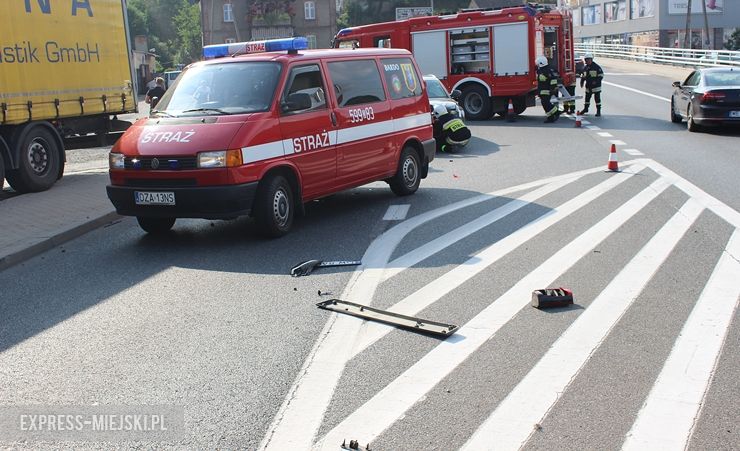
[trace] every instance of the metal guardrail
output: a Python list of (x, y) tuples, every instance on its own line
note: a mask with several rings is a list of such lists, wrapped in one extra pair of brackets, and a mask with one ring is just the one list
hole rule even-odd
[(699, 67), (733, 66), (740, 67), (740, 51), (714, 50), (701, 50), (674, 48), (666, 48), (613, 44), (594, 44), (578, 43), (574, 45), (576, 53), (592, 53), (596, 56), (608, 57), (660, 64), (676, 65), (680, 66)]

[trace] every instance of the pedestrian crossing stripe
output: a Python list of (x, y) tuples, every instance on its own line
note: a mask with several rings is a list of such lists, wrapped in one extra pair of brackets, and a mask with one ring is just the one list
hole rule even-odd
[[(597, 245), (669, 187), (676, 187), (690, 197), (685, 205), (637, 255), (617, 278), (641, 277), (641, 282), (647, 279), (659, 268), (664, 256), (703, 210), (710, 210), (736, 229), (740, 227), (740, 214), (653, 160), (639, 159), (622, 163), (623, 172), (611, 175), (603, 182), (537, 218), (515, 232), (481, 251), (468, 261), (438, 278), (389, 309), (399, 313), (412, 314), (434, 303), (453, 288), (462, 284), (500, 258), (549, 227), (647, 167), (658, 175), (657, 180), (557, 252), (463, 326), (457, 333), (434, 348), (322, 437), (316, 435), (347, 362), (391, 330), (383, 326), (332, 315), (304, 364), (261, 445), (261, 449), (281, 449), (286, 447), (334, 449), (345, 437), (361, 435), (360, 440), (371, 442), (401, 418), (447, 375), (453, 371), (527, 304), (532, 287), (546, 286)], [(585, 175), (602, 171), (601, 167), (541, 180), (470, 198), (408, 219), (398, 224), (373, 241), (363, 257), (363, 266), (354, 272), (341, 298), (354, 302), (370, 304), (378, 285), (424, 259), (544, 195)], [(533, 190), (474, 221), (469, 227), (462, 226), (390, 262), (391, 254), (405, 236), (420, 226), (439, 217), (493, 198), (525, 190)], [(486, 448), (492, 443), (508, 443), (513, 448), (526, 442), (531, 429), (505, 427), (497, 420), (509, 405), (505, 399), (469, 440), (468, 449), (477, 449), (477, 437), (485, 436), (489, 430), (506, 430), (504, 441), (489, 440)], [(589, 334), (592, 349), (572, 361), (570, 373), (576, 372), (611, 329), (603, 328), (594, 336), (577, 320), (570, 327), (575, 331), (561, 337), (557, 342), (567, 343), (568, 335)], [(527, 421), (544, 416), (557, 398), (551, 396), (559, 386), (549, 386), (550, 394), (538, 409), (525, 412)], [(737, 245), (725, 247), (725, 254), (736, 261), (740, 259)], [(594, 302), (582, 315), (598, 315), (601, 302)], [(719, 349), (712, 348), (705, 354), (708, 362), (718, 359)], [(611, 324), (621, 315), (618, 311), (609, 312)], [(714, 331), (723, 337), (729, 324)], [(600, 296), (609, 297), (609, 286)], [(637, 283), (635, 290), (641, 290), (645, 283)], [(527, 384), (527, 376), (519, 384)], [(704, 378), (708, 383), (711, 375)]]

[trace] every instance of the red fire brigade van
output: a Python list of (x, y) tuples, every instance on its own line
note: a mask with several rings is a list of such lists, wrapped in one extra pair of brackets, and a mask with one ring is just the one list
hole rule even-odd
[(251, 213), (263, 234), (274, 237), (287, 233), (303, 203), (345, 189), (384, 179), (396, 195), (412, 195), (426, 176), (435, 151), (429, 103), (420, 72), (410, 52), (398, 49), (308, 50), (305, 37), (212, 46), (204, 47), (204, 60), (187, 67), (149, 115), (131, 126), (111, 150), (109, 197), (119, 214), (135, 216), (143, 229), (152, 234), (169, 230), (177, 218), (228, 219)]
[(534, 61), (537, 56), (545, 55), (561, 76), (565, 86), (574, 85), (576, 78), (573, 56), (572, 16), (569, 10), (527, 6), (491, 10), (473, 11), (443, 16), (418, 17), (394, 22), (365, 25), (340, 30), (334, 38), (334, 47), (390, 47), (411, 50), (424, 75), (432, 74), (438, 77), (450, 92), (457, 89), (461, 91), (461, 103), (468, 119), (478, 120), (487, 119), (496, 113), (505, 115), (510, 98), (516, 113), (520, 114), (529, 106), (534, 106), (537, 82)]

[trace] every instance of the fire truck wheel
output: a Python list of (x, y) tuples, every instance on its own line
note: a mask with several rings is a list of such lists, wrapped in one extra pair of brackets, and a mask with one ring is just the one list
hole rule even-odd
[(397, 171), (395, 175), (388, 181), (391, 189), (396, 195), (401, 196), (410, 195), (417, 191), (420, 184), (421, 176), (421, 169), (419, 155), (415, 149), (410, 146), (406, 146), (402, 151)]
[(19, 160), (18, 169), (8, 172), (6, 178), (15, 191), (20, 193), (44, 191), (50, 188), (58, 179), (61, 162), (61, 150), (54, 136), (50, 130), (42, 126), (33, 126), (27, 133), (20, 135), (20, 139), (15, 142), (11, 142), (11, 147), (19, 150)]
[(284, 176), (276, 175), (262, 182), (254, 202), (254, 217), (260, 231), (265, 237), (274, 238), (280, 237), (288, 233), (291, 228), (294, 217), (294, 205), (293, 193), (290, 184)]
[(491, 118), (492, 109), (491, 102), (486, 89), (479, 85), (474, 84), (467, 87), (463, 90), (461, 102), (467, 119), (474, 120), (483, 120)]
[(150, 234), (162, 234), (168, 232), (174, 225), (176, 218), (166, 218), (144, 217), (137, 216), (136, 218), (139, 225), (143, 230)]

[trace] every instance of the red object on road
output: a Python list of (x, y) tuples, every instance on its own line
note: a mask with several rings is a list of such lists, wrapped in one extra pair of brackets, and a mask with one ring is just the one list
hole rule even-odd
[(616, 145), (612, 143), (611, 147), (609, 157), (607, 170), (610, 171), (615, 172), (619, 172), (618, 163), (616, 153)]
[(580, 128), (582, 125), (582, 117), (580, 112), (576, 112), (575, 125), (576, 128)]

